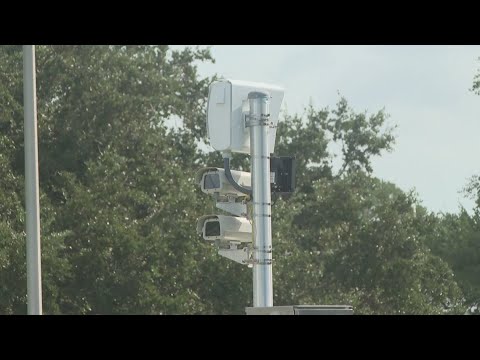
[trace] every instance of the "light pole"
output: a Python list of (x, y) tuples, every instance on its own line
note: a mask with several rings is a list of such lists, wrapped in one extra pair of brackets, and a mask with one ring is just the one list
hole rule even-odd
[(253, 269), (253, 301), (254, 307), (273, 307), (272, 259), (271, 203), (270, 174), (270, 155), (268, 141), (268, 131), (270, 124), (269, 118), (270, 114), (269, 109), (269, 95), (263, 92), (251, 92), (248, 96), (250, 108), (249, 119), (250, 129), (250, 140), (252, 179), (253, 211), (254, 260)]
[(41, 261), (40, 240), (39, 188), (38, 163), (37, 124), (36, 91), (35, 56), (35, 45), (23, 45), (23, 70), (24, 104), (24, 140), (25, 162), (25, 190), (26, 212), (26, 231), (27, 293), (28, 315), (42, 315)]

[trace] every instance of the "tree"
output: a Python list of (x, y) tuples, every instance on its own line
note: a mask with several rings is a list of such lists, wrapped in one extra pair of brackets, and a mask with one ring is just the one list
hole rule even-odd
[(472, 90), (473, 91), (477, 94), (480, 95), (480, 70), (475, 76), (474, 78)]
[[(413, 210), (415, 199), (392, 185), (371, 177), (363, 173), (353, 173), (345, 178), (333, 180), (324, 179), (315, 182), (312, 193), (299, 195), (292, 203), (281, 203), (276, 210), (276, 217), (289, 217), (289, 224), (277, 224), (275, 234), (278, 245), (276, 249), (277, 257), (277, 303), (311, 303), (315, 304), (338, 303), (354, 304), (357, 314), (411, 314), (442, 313), (449, 310), (456, 311), (462, 300), (462, 296), (449, 266), (437, 256), (433, 255), (425, 244), (421, 229), (424, 221), (416, 216)], [(282, 286), (282, 291), (278, 291), (278, 286)]]
[[(42, 220), (42, 250), (45, 308), (45, 313), (183, 313), (204, 311), (205, 307), (195, 292), (196, 257), (206, 257), (212, 250), (198, 240), (191, 225), (200, 213), (195, 191), (189, 179), (193, 177), (193, 168), (200, 158), (194, 141), (205, 131), (200, 126), (209, 79), (199, 79), (193, 62), (211, 60), (207, 50), (170, 51), (167, 46), (38, 46), (37, 51), (37, 74), (39, 126), (39, 143)], [(9, 151), (4, 157), (6, 176), (2, 178), (1, 195), (6, 196), (11, 189), (20, 199), (3, 204), (9, 212), (2, 213), (2, 232), (11, 234), (3, 238), (8, 245), (2, 253), (3, 265), (0, 276), (10, 280), (11, 287), (3, 288), (5, 298), (19, 299), (2, 302), (6, 304), (0, 312), (17, 314), (25, 303), (26, 288), (24, 251), (19, 245), (24, 241), (22, 220), (13, 224), (3, 214), (22, 219), (23, 134), (21, 46), (5, 46), (0, 50), (2, 115), (0, 122), (3, 144)], [(172, 115), (178, 117), (185, 124), (179, 131), (169, 131), (165, 123)]]
[[(356, 313), (395, 314), (409, 314), (456, 312), (461, 304), (462, 296), (449, 266), (441, 259), (431, 253), (425, 244), (424, 231), (426, 224), (412, 209), (418, 205), (413, 194), (406, 194), (392, 184), (383, 182), (371, 176), (370, 158), (390, 149), (394, 139), (390, 129), (384, 130), (386, 117), (382, 111), (367, 120), (366, 113), (358, 114), (349, 108), (345, 99), (341, 99), (334, 111), (324, 110), (317, 112), (310, 109), (305, 123), (297, 118), (284, 122), (280, 129), (279, 148), (286, 154), (299, 154), (299, 190), (290, 200), (277, 202), (274, 211), (275, 264), (276, 304), (303, 304), (349, 303), (354, 305)], [(343, 164), (335, 175), (328, 159), (327, 145), (330, 139), (341, 142)]]
[(473, 176), (464, 190), (465, 195), (475, 200), (476, 205), (473, 210), (473, 214), (469, 214), (465, 209), (461, 208), (459, 214), (446, 214), (433, 220), (435, 224), (432, 229), (428, 234), (428, 243), (434, 253), (438, 255), (448, 263), (455, 273), (456, 279), (464, 294), (466, 305), (470, 312), (478, 313), (478, 304), (480, 304), (480, 189), (480, 177)]

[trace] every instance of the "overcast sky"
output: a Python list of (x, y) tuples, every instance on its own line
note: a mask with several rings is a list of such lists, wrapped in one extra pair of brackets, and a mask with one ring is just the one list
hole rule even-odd
[(302, 112), (305, 106), (311, 101), (316, 108), (334, 107), (338, 99), (338, 92), (345, 96), (354, 110), (374, 112), (384, 107), (390, 115), (389, 123), (398, 125), (396, 132), (397, 140), (394, 151), (374, 161), (374, 172), (376, 176), (394, 183), (405, 190), (415, 189), (424, 205), (432, 211), (457, 212), (460, 204), (470, 210), (474, 203), (458, 192), (465, 186), (469, 177), (480, 172), (480, 97), (470, 92), (475, 74), (480, 65), (480, 46), (257, 46), (211, 46), (215, 64), (199, 64), (199, 74), (211, 76), (215, 73), (226, 78), (270, 83), (286, 87), (285, 103), (289, 113)]

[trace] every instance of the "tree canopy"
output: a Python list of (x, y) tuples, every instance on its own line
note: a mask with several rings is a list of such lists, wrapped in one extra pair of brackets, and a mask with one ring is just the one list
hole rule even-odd
[[(480, 69), (475, 76), (474, 78), (472, 90), (473, 91), (477, 94), (480, 95)], [(480, 61), (480, 58), (479, 59)]]

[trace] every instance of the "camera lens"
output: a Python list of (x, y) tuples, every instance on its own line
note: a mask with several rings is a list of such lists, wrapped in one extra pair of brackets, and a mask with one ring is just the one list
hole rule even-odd
[(209, 174), (204, 177), (204, 189), (216, 189), (220, 188), (220, 178), (219, 174)]
[(205, 236), (209, 237), (212, 236), (220, 236), (220, 222), (218, 221), (209, 221), (211, 222), (207, 222), (205, 228)]

